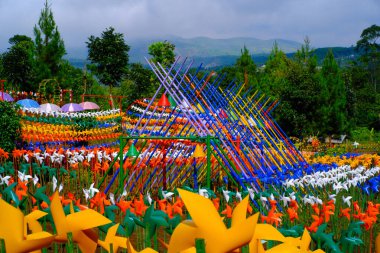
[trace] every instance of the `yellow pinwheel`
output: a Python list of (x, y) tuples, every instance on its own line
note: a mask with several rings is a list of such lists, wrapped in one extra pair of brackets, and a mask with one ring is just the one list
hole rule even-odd
[[(24, 228), (25, 226), (25, 218), (23, 214), (20, 210), (16, 208), (4, 201), (5, 200), (0, 199), (0, 225), (0, 238), (3, 238), (5, 242), (6, 252), (14, 253), (23, 252), (29, 252), (37, 250), (46, 247), (54, 240), (54, 236), (50, 233), (41, 231), (39, 232), (34, 232), (25, 236)], [(35, 213), (35, 214), (32, 213), (27, 219), (27, 223), (32, 224), (31, 230), (35, 229), (32, 220), (40, 214)], [(35, 216), (33, 215), (38, 214)]]
[(202, 238), (205, 240), (206, 248), (206, 252), (214, 253), (229, 252), (239, 248), (251, 241), (254, 233), (258, 217), (258, 213), (248, 218), (246, 216), (246, 212), (248, 204), (248, 197), (247, 197), (237, 205), (232, 215), (231, 226), (229, 229), (226, 227), (211, 201), (197, 194), (179, 189), (177, 189), (193, 220), (188, 220), (181, 223), (174, 231), (171, 238), (168, 249), (168, 253), (180, 252), (186, 250), (195, 246), (195, 238)]
[(98, 240), (98, 245), (99, 245), (109, 252), (111, 252), (111, 243), (113, 246), (113, 252), (118, 252), (119, 247), (127, 249), (127, 238), (118, 236), (116, 234), (119, 224), (116, 224), (108, 229), (106, 237), (104, 241), (100, 240)]
[(91, 209), (86, 210), (75, 213), (72, 213), (66, 216), (62, 207), (57, 191), (53, 196), (50, 207), (57, 233), (56, 237), (56, 241), (61, 242), (67, 242), (67, 233), (71, 232), (73, 237), (73, 241), (77, 243), (79, 247), (82, 252), (94, 252), (97, 246), (98, 237), (92, 229), (96, 227), (104, 225), (112, 222), (99, 213)]

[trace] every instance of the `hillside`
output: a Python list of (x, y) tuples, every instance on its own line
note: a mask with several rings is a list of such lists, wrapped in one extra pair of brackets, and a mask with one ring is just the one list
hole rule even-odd
[[(183, 38), (170, 36), (167, 40), (176, 45), (175, 54), (182, 57), (189, 57), (194, 61), (193, 65), (197, 66), (202, 63), (204, 68), (216, 68), (234, 64), (241, 53), (241, 49), (246, 46), (252, 55), (255, 62), (259, 66), (265, 64), (273, 45), (276, 41), (280, 49), (286, 53), (290, 58), (294, 56), (294, 52), (303, 45), (297, 42), (279, 39), (277, 40), (263, 40), (251, 38), (210, 39), (212, 38), (200, 37), (187, 39)], [(149, 45), (154, 42), (164, 40), (164, 38), (158, 38), (154, 39), (138, 39), (127, 41), (131, 48), (129, 54), (130, 58), (130, 62), (139, 62), (146, 65), (145, 57), (149, 58), (148, 49)], [(349, 60), (358, 56), (352, 47), (348, 48), (342, 47), (333, 47), (329, 48), (318, 48), (315, 51), (320, 64), (329, 49), (333, 50), (335, 56), (340, 63), (344, 64)], [(82, 68), (86, 64), (87, 49), (68, 49), (69, 54), (67, 57), (72, 64), (76, 67)]]
[(231, 56), (240, 56), (240, 51), (245, 45), (252, 54), (268, 54), (271, 50), (275, 41), (276, 41), (281, 49), (282, 50), (287, 53), (294, 52), (302, 45), (297, 42), (279, 39), (277, 40), (262, 40), (254, 38), (240, 38), (218, 39), (213, 39), (205, 37), (199, 37), (186, 39), (184, 38), (170, 36), (170, 37), (165, 38), (132, 40), (129, 42), (131, 47), (130, 54), (130, 58), (131, 62), (144, 62), (144, 57), (148, 56), (148, 48), (153, 42), (167, 40), (176, 46), (175, 54), (185, 57), (208, 57)]

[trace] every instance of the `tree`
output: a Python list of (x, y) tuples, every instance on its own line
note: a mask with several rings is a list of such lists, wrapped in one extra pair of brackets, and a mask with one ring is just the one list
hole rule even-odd
[(281, 91), (284, 87), (284, 82), (286, 82), (286, 77), (290, 60), (287, 57), (285, 53), (278, 48), (278, 44), (275, 42), (271, 52), (265, 64), (263, 72), (260, 78), (260, 90), (264, 92), (273, 97), (279, 98)]
[(6, 79), (11, 83), (19, 86), (19, 89), (29, 91), (34, 87), (29, 86), (33, 83), (35, 62), (34, 57), (34, 44), (31, 38), (23, 35), (16, 35), (9, 39), (9, 42), (12, 46), (8, 51), (3, 54), (3, 73)]
[(37, 24), (34, 28), (35, 39), (36, 53), (36, 58), (38, 66), (38, 72), (41, 76), (38, 78), (42, 79), (54, 77), (56, 76), (59, 70), (62, 59), (66, 52), (64, 42), (61, 38), (50, 7), (46, 1), (38, 22), (38, 27)]
[(240, 82), (244, 82), (245, 86), (250, 86), (255, 84), (257, 83), (256, 76), (256, 70), (257, 68), (248, 50), (245, 45), (244, 47), (241, 51), (241, 55), (237, 60), (235, 65), (237, 69), (236, 77)]
[(1, 148), (8, 152), (12, 151), (16, 147), (16, 142), (20, 142), (21, 131), (21, 127), (20, 118), (17, 113), (18, 106), (8, 102), (0, 101), (0, 136), (1, 134), (0, 143), (0, 148)]
[(121, 82), (121, 94), (119, 95), (127, 96), (124, 106), (129, 106), (134, 100), (144, 98), (148, 98), (152, 97), (155, 91), (155, 88), (153, 84), (153, 74), (151, 70), (144, 68), (139, 62), (131, 64), (127, 74), (127, 78)]
[(174, 63), (175, 59), (175, 55), (174, 51), (175, 49), (175, 45), (165, 40), (166, 41), (152, 43), (148, 48), (148, 52), (152, 57), (153, 55), (152, 61), (156, 63), (160, 63), (163, 67), (168, 67), (172, 65)]
[(97, 77), (103, 85), (109, 85), (111, 94), (112, 86), (117, 86), (121, 81), (124, 76), (125, 76), (129, 59), (128, 53), (130, 48), (125, 42), (123, 34), (119, 33), (116, 33), (113, 27), (111, 27), (102, 32), (101, 37), (90, 36), (88, 42), (86, 42), (88, 49), (88, 58), (92, 64), (88, 66), (89, 68)]
[(346, 91), (344, 82), (342, 78), (341, 72), (333, 54), (332, 50), (329, 50), (323, 62), (321, 72), (321, 78), (320, 82), (321, 86), (320, 100), (321, 98), (320, 115), (320, 126), (321, 132), (330, 136), (333, 134), (339, 134), (343, 133), (346, 129), (347, 125), (346, 102)]
[(357, 42), (356, 49), (365, 53), (361, 56), (361, 61), (366, 64), (368, 69), (370, 73), (371, 83), (373, 84), (375, 92), (377, 92), (377, 81), (379, 77), (380, 73), (380, 44), (377, 42), (380, 37), (380, 26), (373, 25), (365, 29), (364, 29), (361, 35), (361, 39)]
[(295, 59), (290, 61), (286, 61), (286, 68), (284, 77), (279, 90), (279, 95), (280, 103), (274, 114), (275, 117), (288, 135), (303, 136), (311, 134), (315, 134), (316, 129), (319, 129), (320, 125), (319, 115), (317, 109), (321, 106), (320, 95), (321, 88), (316, 67), (317, 60), (315, 56), (313, 56), (309, 40), (305, 38), (305, 44), (296, 52)]

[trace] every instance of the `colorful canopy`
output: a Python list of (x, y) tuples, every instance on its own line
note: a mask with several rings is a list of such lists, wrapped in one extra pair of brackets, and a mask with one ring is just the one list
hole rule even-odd
[(42, 112), (49, 112), (62, 111), (62, 109), (57, 105), (49, 103), (44, 103), (46, 104), (41, 104), (39, 110)]
[(4, 92), (4, 93), (0, 91), (0, 98), (5, 101), (11, 102), (15, 100), (13, 98), (10, 94)]
[(76, 103), (68, 103), (61, 107), (62, 111), (67, 112), (75, 112), (82, 111), (84, 110), (82, 106)]
[(96, 103), (88, 101), (84, 102), (83, 102), (78, 105), (81, 105), (84, 110), (96, 110), (101, 108), (96, 104)]
[(19, 101), (15, 102), (23, 107), (28, 108), (39, 108), (40, 106), (37, 101), (30, 99), (20, 99), (22, 100), (17, 100)]

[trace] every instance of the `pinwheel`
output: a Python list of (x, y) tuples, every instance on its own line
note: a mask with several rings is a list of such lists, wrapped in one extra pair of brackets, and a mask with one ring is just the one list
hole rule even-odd
[(168, 252), (177, 252), (194, 246), (195, 238), (203, 238), (207, 241), (206, 248), (207, 252), (225, 252), (230, 251), (249, 242), (253, 235), (258, 216), (258, 214), (247, 219), (246, 216), (246, 211), (248, 203), (248, 197), (238, 204), (232, 216), (231, 229), (226, 228), (209, 200), (198, 195), (178, 189), (179, 192), (193, 220), (192, 219), (191, 226), (183, 223), (179, 224), (172, 235), (169, 246)]
[(111, 252), (111, 244), (112, 246), (114, 251), (117, 252), (119, 248), (127, 248), (127, 238), (118, 236), (116, 235), (117, 229), (118, 231), (119, 224), (116, 224), (114, 225), (108, 229), (106, 237), (104, 241), (102, 240), (98, 240), (98, 244), (106, 250), (110, 252)]
[(65, 215), (57, 193), (55, 193), (51, 202), (51, 206), (50, 207), (57, 233), (55, 240), (60, 242), (67, 241), (67, 233), (71, 232), (73, 237), (73, 241), (78, 244), (81, 251), (86, 252), (94, 252), (96, 248), (97, 242), (97, 238), (94, 242), (93, 235), (92, 228), (110, 223), (110, 221), (98, 213), (90, 209), (82, 211), (76, 213), (72, 213), (66, 216)]
[[(25, 218), (24, 215), (21, 211), (5, 202), (4, 200), (0, 199), (0, 208), (2, 211), (0, 214), (0, 221), (2, 225), (0, 229), (0, 237), (4, 239), (5, 243), (6, 251), (11, 252), (28, 252), (41, 249), (48, 246), (55, 238), (52, 234), (42, 231), (36, 222), (38, 218), (43, 216), (40, 212), (32, 213)], [(33, 234), (25, 234), (25, 225), (26, 223), (30, 225), (30, 228)]]

